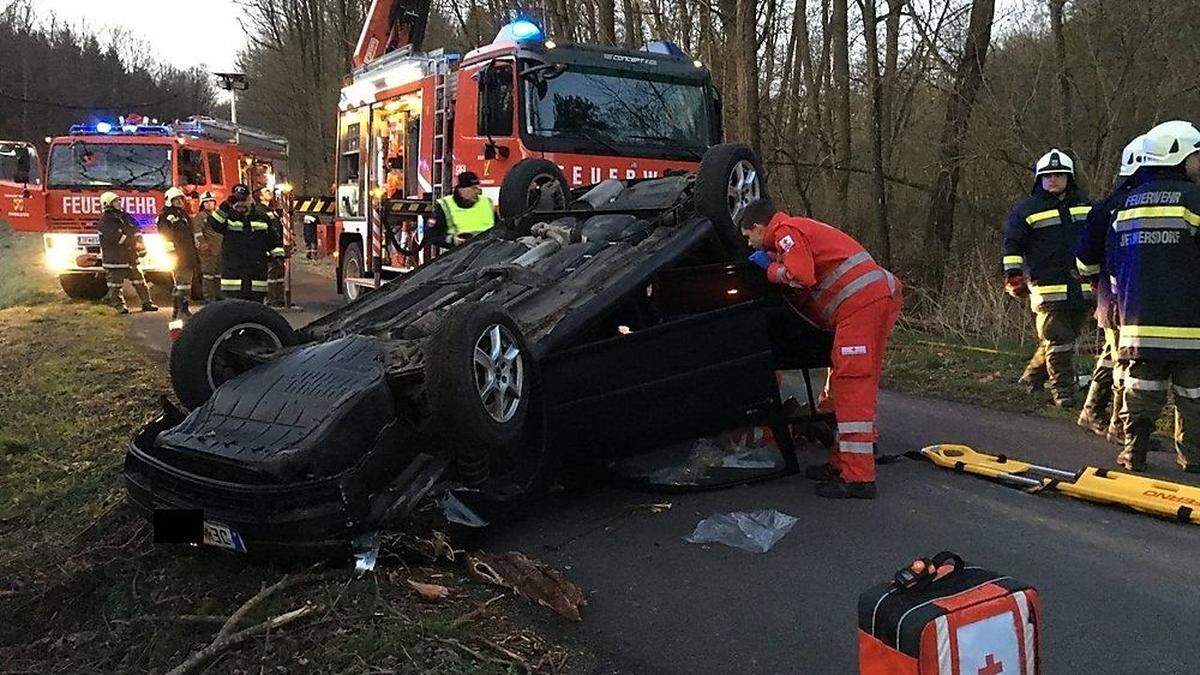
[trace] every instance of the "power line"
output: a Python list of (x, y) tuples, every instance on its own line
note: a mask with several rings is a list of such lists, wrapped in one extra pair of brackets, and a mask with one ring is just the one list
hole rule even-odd
[(181, 97), (181, 93), (174, 93), (154, 101), (138, 103), (124, 103), (118, 106), (96, 104), (92, 105), (80, 105), (56, 102), (40, 99), (29, 98), (10, 94), (0, 88), (0, 97), (19, 103), (30, 104), (70, 110), (91, 110), (100, 109), (117, 110), (122, 109), (127, 110), (151, 108)]

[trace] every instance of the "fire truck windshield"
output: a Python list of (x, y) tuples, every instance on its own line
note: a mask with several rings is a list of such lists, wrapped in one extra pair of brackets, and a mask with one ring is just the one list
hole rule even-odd
[(72, 143), (53, 145), (49, 156), (48, 185), (52, 188), (102, 187), (163, 188), (171, 185), (171, 147), (164, 144), (102, 144), (77, 141)]
[[(622, 154), (640, 154), (638, 150), (694, 157), (718, 140), (712, 137), (712, 105), (704, 82), (573, 66), (555, 77), (527, 79), (525, 83), (525, 129), (532, 145), (559, 145), (553, 141), (570, 141), (576, 151), (604, 152), (614, 146), (622, 146)], [(565, 150), (560, 146), (543, 148), (549, 150)]]

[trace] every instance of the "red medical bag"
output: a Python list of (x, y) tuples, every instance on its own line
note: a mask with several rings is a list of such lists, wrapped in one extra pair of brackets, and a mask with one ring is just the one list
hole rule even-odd
[(1040, 609), (1037, 591), (1028, 585), (1003, 574), (964, 564), (960, 557), (945, 551), (930, 560), (921, 560), (899, 571), (893, 581), (873, 587), (859, 596), (859, 659), (861, 675), (1034, 675), (1039, 672), (1039, 639)]

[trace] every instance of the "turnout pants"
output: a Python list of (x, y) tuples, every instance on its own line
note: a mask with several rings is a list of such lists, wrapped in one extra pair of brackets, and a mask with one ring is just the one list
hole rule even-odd
[(1088, 309), (1079, 307), (1055, 308), (1039, 309), (1035, 314), (1035, 322), (1039, 344), (1020, 379), (1035, 386), (1048, 383), (1055, 399), (1071, 399), (1078, 387), (1074, 366), (1075, 343), (1087, 319)]
[(194, 273), (194, 268), (189, 265), (179, 265), (173, 272), (173, 286), (172, 295), (175, 301), (177, 307), (184, 301), (190, 298)]
[(879, 437), (876, 422), (876, 412), (879, 382), (888, 339), (899, 316), (902, 302), (901, 288), (898, 283), (891, 297), (881, 298), (844, 316), (836, 316), (831, 369), (828, 384), (829, 397), (832, 401), (837, 427), (837, 443), (829, 461), (847, 482), (873, 482), (875, 478), (874, 446)]
[(1117, 331), (1113, 329), (1104, 329), (1104, 345), (1091, 374), (1089, 390), (1084, 405), (1084, 413), (1097, 420), (1102, 420), (1110, 415), (1110, 411), (1120, 406), (1117, 396), (1117, 383), (1116, 372), (1118, 353)]
[(267, 280), (237, 279), (221, 278), (221, 296), (228, 298), (240, 299), (258, 302), (263, 302), (267, 294), (268, 284)]
[(285, 263), (285, 259), (281, 257), (273, 257), (268, 264), (267, 294), (266, 299), (267, 304), (273, 306), (280, 307), (284, 306), (286, 302), (285, 291), (285, 276), (286, 272)]
[(118, 309), (128, 309), (122, 291), (123, 283), (127, 280), (132, 284), (143, 305), (150, 304), (150, 295), (143, 275), (135, 264), (113, 265), (105, 264), (107, 292), (104, 301)]
[(216, 300), (221, 299), (222, 243), (220, 235), (206, 232), (204, 236), (207, 251), (201, 249), (200, 254), (203, 283), (203, 295), (210, 300)]
[(1185, 469), (1200, 469), (1200, 363), (1135, 360), (1129, 364), (1125, 379), (1124, 402), (1121, 414), (1125, 432), (1124, 447), (1121, 457), (1137, 464), (1143, 463), (1150, 448), (1155, 423), (1168, 399), (1168, 393), (1172, 394), (1175, 407), (1175, 432), (1174, 437), (1178, 463)]

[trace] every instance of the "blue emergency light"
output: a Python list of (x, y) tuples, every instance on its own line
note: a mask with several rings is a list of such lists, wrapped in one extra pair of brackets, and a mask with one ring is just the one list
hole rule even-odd
[(163, 125), (129, 125), (117, 126), (109, 122), (101, 121), (94, 124), (82, 124), (72, 125), (69, 130), (70, 135), (113, 135), (122, 134), (137, 135), (168, 136), (173, 134), (169, 128)]
[(686, 55), (680, 47), (672, 41), (658, 40), (648, 42), (642, 46), (642, 50), (650, 53), (673, 57), (681, 59), (685, 59)]
[(541, 39), (542, 35), (542, 31), (540, 27), (531, 21), (524, 19), (519, 19), (501, 27), (495, 39), (495, 42), (505, 42), (509, 41), (514, 42), (527, 41)]
[(95, 131), (100, 134), (107, 134), (111, 132), (113, 128), (112, 124), (103, 121), (97, 123), (94, 127)]

